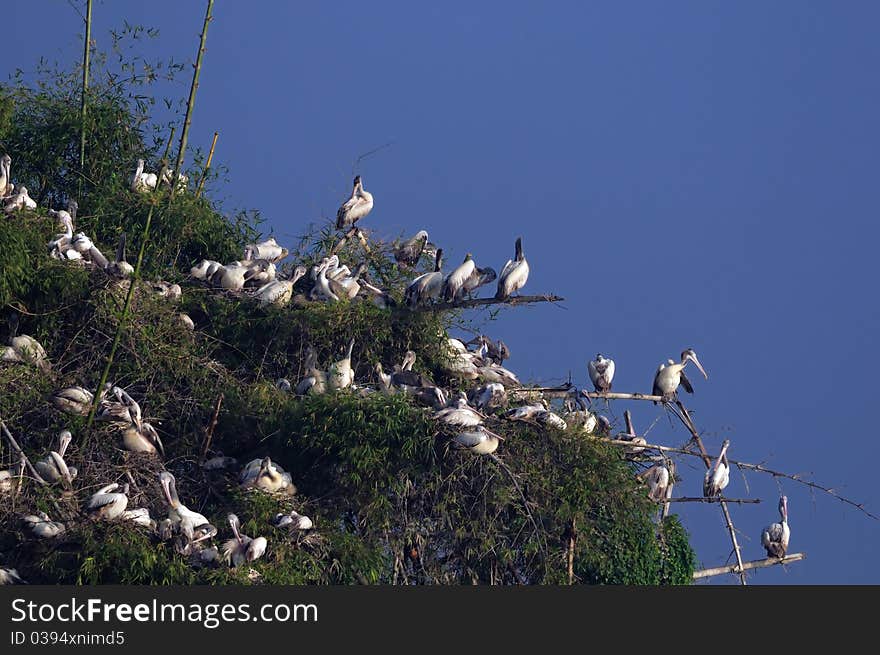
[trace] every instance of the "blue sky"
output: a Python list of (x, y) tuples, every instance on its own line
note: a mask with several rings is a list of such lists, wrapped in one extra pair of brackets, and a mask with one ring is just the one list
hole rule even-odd
[[(509, 365), (525, 380), (586, 382), (586, 361), (599, 351), (618, 362), (614, 390), (648, 392), (657, 365), (692, 345), (711, 378), (692, 376), (697, 394), (686, 399), (712, 453), (729, 437), (731, 457), (810, 477), (880, 512), (872, 452), (862, 444), (873, 439), (878, 331), (876, 185), (880, 106), (878, 4), (867, 2), (650, 2), (452, 3), (218, 3), (211, 25), (190, 143), (207, 148), (214, 131), (220, 131), (216, 160), (230, 166), (229, 183), (212, 191), (230, 207), (259, 208), (278, 239), (293, 241), (309, 222), (332, 216), (349, 191), (353, 164), (361, 153), (392, 143), (357, 166), (376, 203), (363, 225), (386, 239), (426, 228), (453, 263), (472, 251), (478, 264), (502, 268), (520, 234), (532, 272), (524, 292), (554, 292), (566, 298), (562, 306), (539, 305), (505, 312), (486, 328), (513, 350)], [(792, 482), (734, 471), (727, 495), (765, 499), (762, 505), (731, 506), (747, 560), (763, 556), (759, 531), (776, 518), (779, 489), (790, 497), (791, 550), (808, 554), (802, 563), (755, 572), (749, 581), (764, 584), (880, 583), (873, 557), (880, 539), (880, 524), (835, 500)], [(59, 1), (19, 3), (7, 9), (18, 28), (4, 35), (5, 65), (31, 70), (40, 56), (67, 62), (80, 57), (82, 25), (72, 7)], [(205, 6), (196, 2), (114, 3), (95, 1), (93, 36), (103, 48), (124, 19), (160, 29), (147, 52), (194, 60)], [(731, 547), (717, 506), (679, 506), (703, 566), (724, 564)], [(639, 430), (655, 423), (649, 436), (666, 444), (684, 443), (687, 435), (652, 405), (614, 404), (617, 417), (630, 406)], [(681, 464), (681, 493), (701, 495), (702, 463)], [(189, 83), (183, 78), (167, 91), (183, 98)]]

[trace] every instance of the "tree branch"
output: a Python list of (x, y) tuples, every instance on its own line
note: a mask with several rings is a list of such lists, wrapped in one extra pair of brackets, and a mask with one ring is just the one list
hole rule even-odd
[(542, 295), (522, 296), (512, 296), (505, 299), (497, 299), (493, 297), (467, 299), (450, 303), (446, 302), (420, 306), (411, 309), (411, 311), (440, 311), (449, 309), (464, 308), (470, 308), (502, 304), (511, 306), (543, 302), (550, 302), (552, 303), (564, 301), (564, 298), (551, 294), (546, 294)]
[[(782, 558), (770, 558), (762, 560), (756, 560), (743, 563), (740, 567), (745, 570), (761, 568), (792, 563), (805, 559), (806, 553), (795, 553)], [(734, 573), (740, 565), (737, 564), (694, 571), (693, 575), (693, 579), (698, 579), (730, 573)]]
[(723, 498), (723, 499), (715, 497), (711, 498), (701, 497), (679, 497), (675, 498), (668, 498), (657, 501), (659, 503), (687, 502), (708, 503), (717, 503), (722, 502), (741, 504), (758, 504), (762, 502), (761, 499), (739, 499)]

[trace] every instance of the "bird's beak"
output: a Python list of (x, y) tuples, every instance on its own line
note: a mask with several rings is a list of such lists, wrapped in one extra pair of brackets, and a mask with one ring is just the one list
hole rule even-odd
[(173, 505), (169, 487), (169, 478), (162, 478), (161, 483), (165, 497), (169, 505)]
[(708, 379), (708, 375), (699, 361), (696, 355), (697, 354), (689, 353), (687, 357), (693, 362), (703, 375), (704, 375), (705, 379)]

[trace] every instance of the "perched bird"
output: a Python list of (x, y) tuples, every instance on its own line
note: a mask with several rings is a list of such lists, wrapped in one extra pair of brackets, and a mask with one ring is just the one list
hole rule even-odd
[(350, 386), (354, 381), (354, 371), (351, 365), (351, 358), (354, 342), (354, 338), (349, 343), (346, 355), (343, 359), (333, 363), (327, 373), (327, 382), (329, 389), (344, 389)]
[(98, 420), (109, 421), (126, 426), (130, 424), (140, 427), (142, 422), (142, 411), (140, 406), (123, 388), (113, 385), (111, 391), (116, 398), (116, 402), (105, 398), (101, 402), (100, 407), (94, 418)]
[(56, 537), (65, 531), (65, 526), (63, 523), (52, 521), (45, 512), (40, 511), (35, 515), (27, 515), (22, 517), (23, 522), (33, 533), (36, 537), (47, 539)]
[(121, 486), (117, 483), (113, 483), (103, 487), (93, 494), (87, 504), (87, 510), (91, 518), (98, 520), (112, 521), (120, 517), (125, 510), (128, 503), (128, 484), (124, 485), (121, 492), (114, 491)]
[(450, 426), (458, 428), (469, 428), (481, 425), (484, 417), (478, 412), (468, 406), (467, 398), (462, 393), (460, 397), (454, 400), (451, 407), (444, 408), (438, 411), (433, 415), (435, 419)]
[(648, 485), (648, 497), (652, 500), (659, 501), (666, 498), (668, 489), (672, 478), (671, 461), (667, 461), (667, 465), (661, 464), (657, 464), (636, 475), (636, 478)]
[(588, 373), (596, 391), (602, 393), (610, 391), (612, 387), (612, 382), (615, 371), (615, 364), (613, 360), (604, 358), (600, 352), (596, 355), (596, 359), (588, 362)]
[(274, 263), (281, 261), (288, 256), (289, 250), (279, 245), (273, 236), (261, 242), (247, 245), (244, 252), (244, 260), (266, 259)]
[(467, 253), (464, 261), (449, 274), (442, 283), (442, 295), (445, 302), (453, 302), (469, 277), (476, 269), (475, 263), (472, 257), (471, 253)]
[(459, 433), (454, 437), (452, 442), (455, 446), (469, 451), (475, 454), (490, 454), (497, 450), (502, 437), (488, 430), (483, 426), (477, 426), (472, 430)]
[(443, 249), (438, 249), (435, 256), (435, 264), (434, 271), (417, 276), (407, 287), (404, 296), (406, 304), (411, 308), (426, 303), (430, 300), (437, 299), (440, 295), (443, 286), (444, 276), (441, 270), (442, 266)]
[(246, 265), (240, 262), (234, 262), (228, 265), (221, 266), (214, 271), (210, 278), (211, 283), (216, 287), (228, 290), (236, 291), (240, 291), (249, 280), (262, 272), (264, 272), (268, 269), (268, 265), (265, 260), (256, 260), (250, 265)]
[(280, 493), (286, 495), (294, 495), (297, 490), (292, 480), (290, 473), (286, 472), (279, 466), (271, 461), (269, 456), (262, 459), (255, 459), (251, 461), (244, 467), (239, 476), (239, 482), (243, 487), (256, 488), (271, 493)]
[(529, 265), (523, 254), (522, 243), (522, 238), (518, 237), (515, 243), (515, 259), (507, 261), (498, 280), (497, 292), (494, 298), (501, 300), (508, 298), (514, 292), (520, 289), (525, 285), (529, 275)]
[(567, 423), (559, 416), (553, 412), (548, 410), (536, 413), (535, 420), (542, 426), (564, 431), (567, 429)]
[(13, 490), (16, 483), (16, 479), (19, 479), (24, 471), (25, 465), (24, 459), (22, 457), (17, 465), (13, 466), (12, 468), (0, 470), (0, 494), (8, 493)]
[(37, 461), (34, 466), (41, 477), (48, 482), (53, 483), (64, 481), (69, 485), (76, 476), (78, 472), (76, 467), (68, 466), (64, 460), (64, 456), (68, 447), (72, 440), (72, 435), (70, 431), (65, 430), (58, 434), (58, 450), (50, 452), (48, 456)]
[[(71, 386), (60, 390), (54, 393), (50, 398), (50, 402), (58, 409), (69, 414), (84, 416), (88, 416), (93, 399), (93, 392), (80, 386)], [(114, 386), (110, 383), (107, 383), (102, 391), (99, 402), (103, 401), (105, 394)]]
[(37, 207), (37, 202), (30, 198), (27, 188), (23, 186), (19, 186), (18, 191), (13, 195), (6, 198), (6, 203), (4, 207), (4, 212), (8, 214), (24, 209), (35, 210)]
[(121, 233), (116, 252), (115, 260), (106, 264), (105, 271), (110, 275), (119, 278), (127, 278), (134, 274), (134, 267), (125, 260), (126, 238), (126, 233)]
[(428, 232), (424, 230), (420, 230), (415, 236), (402, 243), (399, 247), (395, 248), (393, 252), (396, 262), (400, 265), (411, 267), (416, 266), (424, 250), (428, 240)]
[(14, 186), (11, 182), (11, 158), (8, 154), (4, 154), (0, 160), (0, 199), (3, 199), (12, 194), (14, 190)]
[[(181, 298), (182, 292), (181, 286), (173, 282), (173, 284), (162, 280), (149, 283), (155, 293), (159, 296), (168, 300), (175, 301)], [(202, 261), (207, 262), (207, 260)]]
[(143, 527), (151, 528), (155, 528), (156, 523), (150, 516), (148, 508), (137, 508), (130, 510), (125, 510), (121, 516), (121, 520), (129, 521)]
[(725, 489), (729, 482), (730, 467), (726, 455), (728, 449), (730, 444), (729, 440), (725, 439), (722, 445), (720, 453), (713, 467), (707, 470), (705, 475), (703, 489), (704, 496), (708, 498), (720, 496), (722, 491)]
[(299, 514), (292, 510), (289, 514), (279, 513), (273, 519), (272, 524), (278, 528), (288, 528), (291, 532), (296, 531), (305, 531), (313, 528), (313, 522), (309, 517)]
[(0, 361), (17, 362), (33, 365), (45, 371), (49, 371), (51, 368), (46, 352), (42, 345), (33, 337), (26, 335), (21, 335), (11, 338), (9, 346), (0, 349)]
[(327, 373), (317, 368), (317, 352), (312, 346), (308, 346), (306, 353), (304, 364), (304, 369), (305, 375), (296, 386), (295, 391), (296, 395), (317, 394), (321, 394), (325, 392), (327, 387)]
[(196, 535), (191, 541), (198, 542), (216, 535), (217, 530), (203, 515), (188, 508), (180, 502), (176, 487), (176, 481), (173, 475), (167, 471), (162, 471), (159, 476), (160, 481), (166, 501), (169, 505), (168, 516), (172, 526), (176, 526), (183, 532), (188, 532)]
[(648, 443), (644, 437), (637, 435), (632, 422), (631, 414), (629, 410), (624, 410), (624, 418), (626, 426), (626, 432), (618, 435), (616, 439), (630, 442), (633, 446), (626, 446), (624, 449), (626, 455), (630, 456), (640, 454), (645, 450), (644, 446)]
[(496, 409), (507, 404), (507, 394), (504, 385), (500, 383), (489, 383), (471, 390), (468, 394), (469, 401), (479, 409), (484, 410)]
[(364, 190), (361, 177), (358, 175), (354, 179), (351, 197), (344, 203), (340, 207), (337, 213), (336, 227), (340, 230), (344, 229), (353, 225), (359, 220), (369, 214), (373, 207), (373, 198), (372, 194)]
[(532, 404), (523, 405), (507, 410), (503, 415), (504, 418), (515, 421), (536, 421), (539, 414), (548, 410), (544, 403), (534, 403)]
[(215, 272), (223, 266), (220, 262), (204, 259), (190, 269), (190, 274), (193, 278), (206, 281), (211, 279)]
[(128, 427), (123, 430), (122, 435), (123, 446), (127, 451), (134, 452), (141, 452), (151, 454), (158, 454), (164, 457), (164, 447), (157, 431), (149, 422), (141, 422), (139, 425), (133, 422)]
[(144, 173), (145, 163), (143, 158), (138, 159), (136, 170), (132, 178), (131, 185), (131, 190), (138, 192), (148, 192), (156, 188), (158, 180), (158, 176), (154, 173)]
[(242, 564), (252, 562), (260, 557), (265, 553), (267, 546), (267, 540), (263, 537), (252, 538), (240, 532), (240, 522), (236, 514), (229, 514), (227, 518), (233, 531), (234, 537), (223, 544), (223, 557), (230, 566), (237, 567)]
[(665, 402), (673, 400), (676, 396), (676, 392), (679, 385), (683, 386), (688, 393), (693, 393), (693, 388), (683, 371), (688, 361), (692, 361), (707, 380), (709, 378), (699, 361), (695, 352), (691, 347), (681, 353), (681, 363), (676, 363), (671, 360), (666, 364), (661, 364), (657, 370), (653, 383), (653, 395), (662, 396)]
[(261, 306), (273, 304), (277, 306), (283, 306), (289, 303), (293, 294), (293, 288), (297, 281), (303, 277), (306, 273), (305, 267), (301, 266), (297, 266), (289, 279), (276, 279), (268, 282), (257, 289), (254, 295), (259, 301)]
[(465, 280), (462, 286), (459, 290), (456, 296), (456, 300), (460, 300), (471, 295), (480, 287), (491, 283), (497, 279), (497, 273), (492, 267), (475, 267), (473, 271)]
[(773, 523), (762, 530), (761, 540), (762, 544), (766, 550), (768, 557), (784, 558), (786, 554), (790, 538), (790, 529), (788, 524), (787, 505), (787, 498), (784, 494), (780, 499), (778, 507), (781, 518), (781, 522)]

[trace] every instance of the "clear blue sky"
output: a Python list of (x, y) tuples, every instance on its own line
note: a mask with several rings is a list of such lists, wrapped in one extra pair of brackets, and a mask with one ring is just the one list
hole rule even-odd
[[(525, 380), (586, 382), (585, 362), (599, 350), (617, 361), (616, 390), (649, 392), (656, 365), (693, 345), (710, 375), (708, 382), (692, 373), (697, 395), (686, 398), (711, 452), (730, 437), (730, 457), (807, 475), (880, 512), (873, 454), (878, 358), (877, 243), (877, 155), (880, 150), (879, 4), (868, 2), (553, 2), (216, 3), (190, 142), (206, 148), (215, 129), (221, 133), (216, 158), (230, 167), (230, 185), (214, 191), (232, 207), (258, 207), (279, 239), (293, 240), (308, 222), (332, 215), (348, 191), (356, 156), (390, 141), (394, 144), (359, 164), (376, 206), (363, 225), (382, 238), (426, 229), (454, 263), (470, 250), (479, 264), (502, 268), (520, 234), (532, 271), (525, 291), (559, 293), (565, 307), (543, 305), (506, 312), (488, 328), (514, 352), (509, 364)], [(805, 562), (753, 573), (752, 583), (880, 583), (876, 561), (880, 524), (837, 501), (789, 481), (733, 473), (728, 495), (764, 498), (764, 504), (731, 507), (747, 560), (763, 556), (759, 531), (776, 518), (779, 487), (790, 496), (791, 551), (807, 552)], [(82, 22), (68, 3), (57, 0), (7, 6), (4, 66), (31, 70), (40, 55), (69, 62), (81, 56)], [(93, 36), (103, 48), (124, 19), (161, 29), (148, 51), (194, 60), (204, 3), (157, 0), (146, 3), (95, 2)], [(731, 547), (717, 506), (679, 506), (703, 566), (724, 564)], [(681, 493), (701, 495), (702, 463), (680, 465)], [(684, 430), (661, 417), (649, 434), (660, 443), (684, 443)], [(648, 427), (662, 411), (650, 405), (631, 405), (638, 429)], [(183, 78), (169, 92), (183, 98), (189, 87)]]

